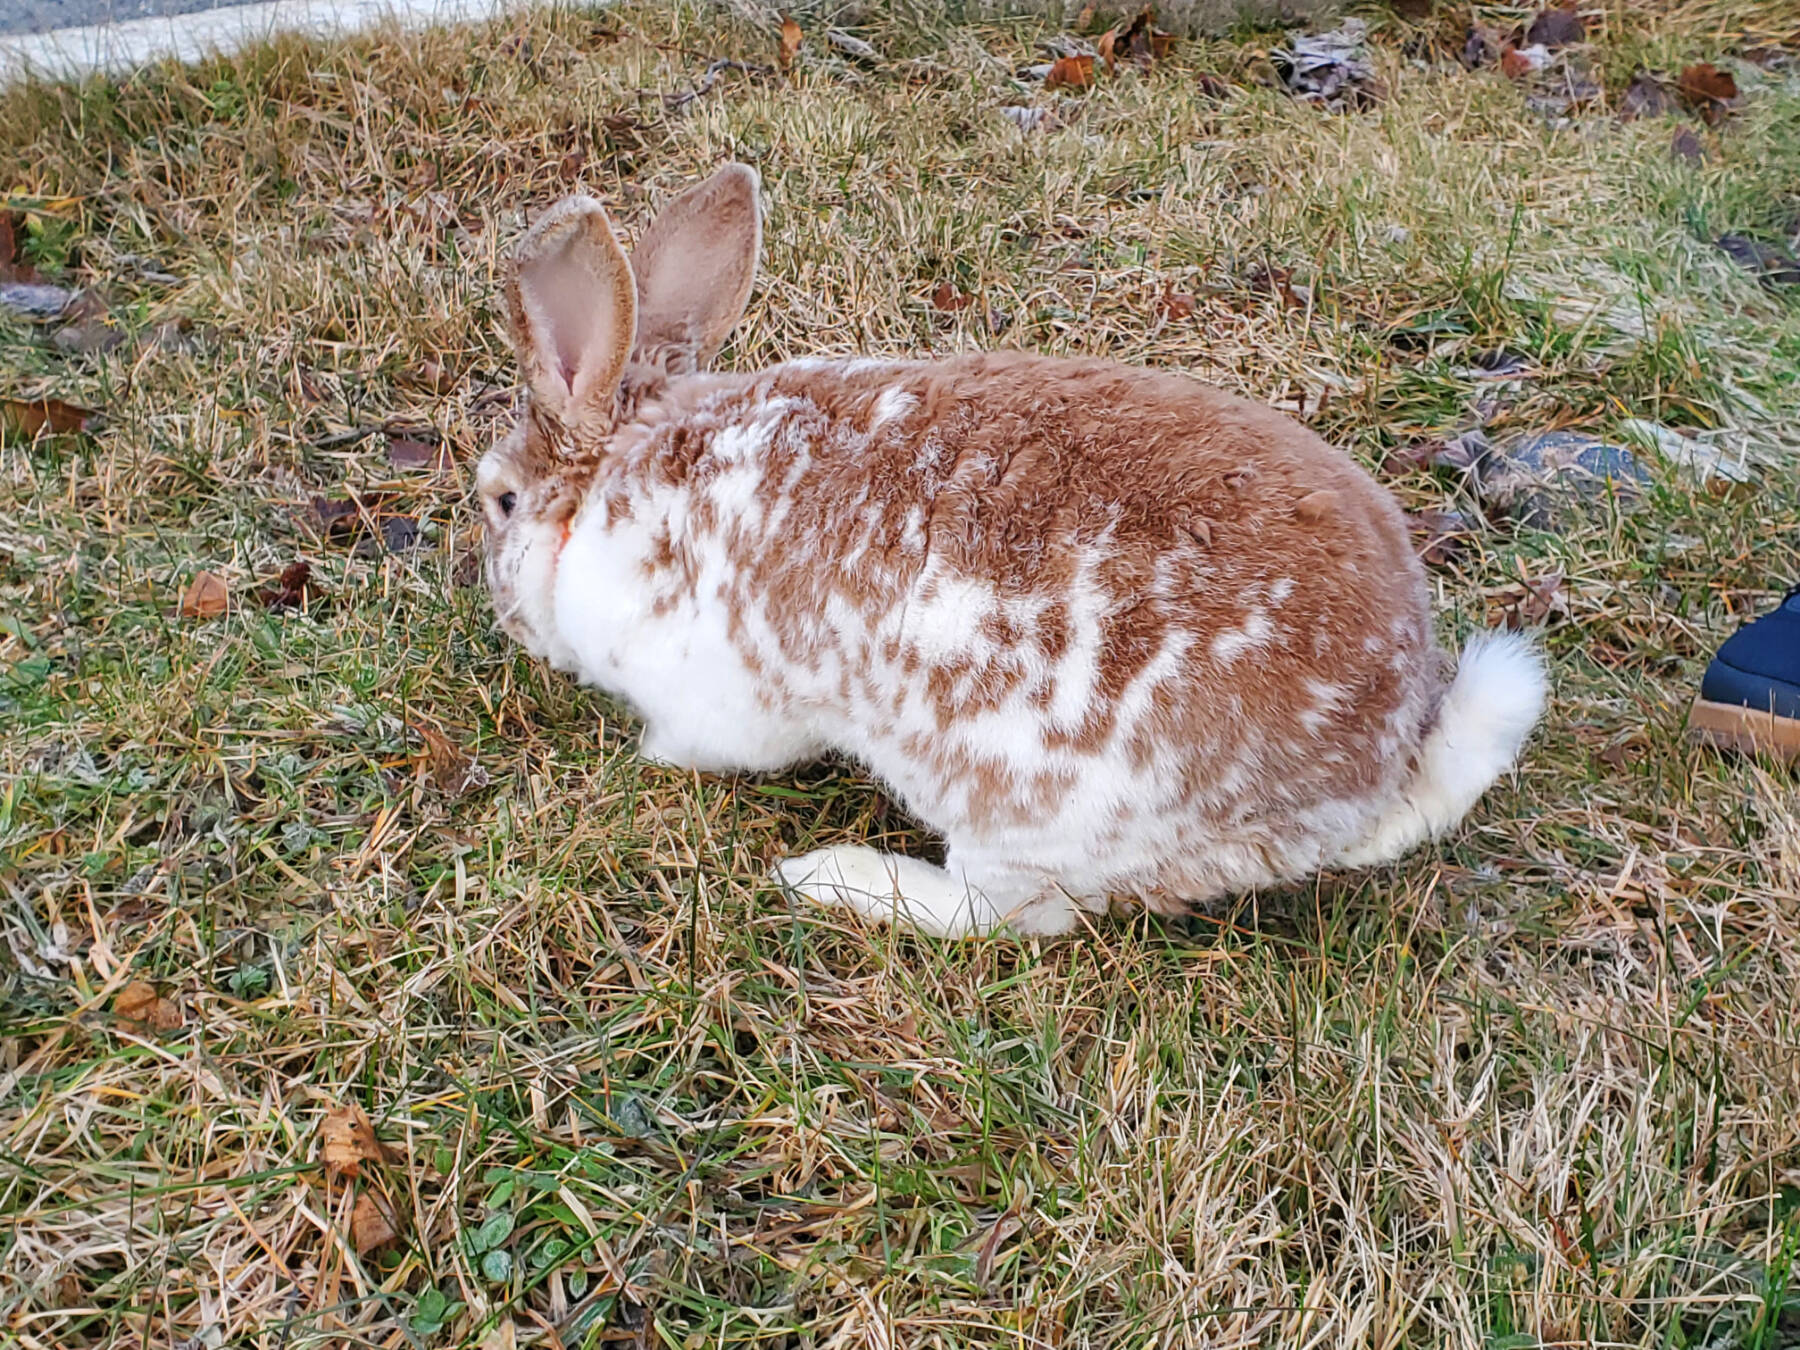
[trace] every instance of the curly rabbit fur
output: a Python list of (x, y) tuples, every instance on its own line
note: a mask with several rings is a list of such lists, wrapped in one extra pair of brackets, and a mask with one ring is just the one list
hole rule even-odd
[(1545, 702), (1543, 663), (1523, 638), (1478, 636), (1454, 672), (1434, 640), (1426, 582), (1396, 503), (1353, 461), (1286, 416), (1179, 376), (1102, 362), (995, 353), (934, 362), (802, 359), (753, 374), (702, 374), (747, 303), (761, 240), (757, 175), (733, 164), (670, 204), (628, 262), (599, 203), (576, 196), (548, 210), (523, 239), (506, 288), (513, 340), (532, 395), (525, 416), (481, 462), (477, 483), (489, 528), (488, 579), (502, 627), (537, 656), (625, 700), (643, 717), (646, 756), (703, 771), (769, 771), (834, 750), (859, 759), (948, 843), (945, 866), (843, 844), (781, 862), (778, 878), (796, 893), (949, 936), (994, 929), (1057, 934), (1120, 897), (1164, 910), (1338, 866), (1385, 862), (1455, 825), (1517, 757)]

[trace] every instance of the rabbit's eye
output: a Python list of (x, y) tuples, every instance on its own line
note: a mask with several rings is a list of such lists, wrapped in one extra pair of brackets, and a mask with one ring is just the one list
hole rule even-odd
[(515, 508), (516, 504), (516, 494), (509, 491), (501, 494), (498, 498), (498, 504), (503, 516), (510, 516)]

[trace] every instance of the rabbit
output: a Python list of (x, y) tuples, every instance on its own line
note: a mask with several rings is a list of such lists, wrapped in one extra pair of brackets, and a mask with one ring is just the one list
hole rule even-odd
[(709, 370), (751, 294), (760, 246), (759, 177), (735, 163), (678, 197), (653, 221), (629, 262), (599, 201), (578, 195), (555, 204), (524, 234), (504, 287), (511, 339), (529, 393), (517, 425), (482, 458), (475, 479), (488, 533), (484, 569), (501, 628), (538, 658), (625, 701), (643, 720), (643, 756), (709, 773), (769, 772), (837, 751), (861, 763), (947, 844), (944, 865), (843, 843), (779, 861), (773, 879), (798, 897), (951, 939), (1007, 928), (1020, 936), (1064, 934), (1121, 899), (1164, 913), (1317, 872), (1387, 863), (1455, 825), (1517, 757), (1546, 705), (1546, 665), (1519, 634), (1478, 634), (1453, 666), (1436, 642), (1426, 579), (1398, 505), (1359, 465), (1289, 417), (1176, 373), (1011, 352), (935, 360), (799, 359), (743, 375)]

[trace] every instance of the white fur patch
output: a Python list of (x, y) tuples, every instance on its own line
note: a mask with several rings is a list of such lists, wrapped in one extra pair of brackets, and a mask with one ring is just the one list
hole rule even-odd
[(898, 385), (884, 390), (877, 400), (869, 428), (871, 433), (887, 422), (903, 416), (918, 405), (918, 397)]
[(1240, 628), (1228, 629), (1216, 635), (1211, 645), (1211, 650), (1215, 660), (1224, 665), (1230, 665), (1246, 652), (1265, 645), (1275, 630), (1265, 611), (1258, 608), (1250, 611)]

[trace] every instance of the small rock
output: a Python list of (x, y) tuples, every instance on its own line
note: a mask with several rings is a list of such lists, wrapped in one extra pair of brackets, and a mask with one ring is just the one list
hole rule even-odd
[(17, 282), (0, 283), (0, 307), (41, 323), (59, 318), (73, 299), (73, 293), (64, 288), (52, 285)]
[(1537, 528), (1549, 528), (1616, 500), (1626, 510), (1638, 502), (1652, 478), (1631, 450), (1575, 432), (1554, 431), (1518, 434), (1494, 445), (1476, 468), (1477, 491), (1486, 506), (1510, 516), (1519, 523)]

